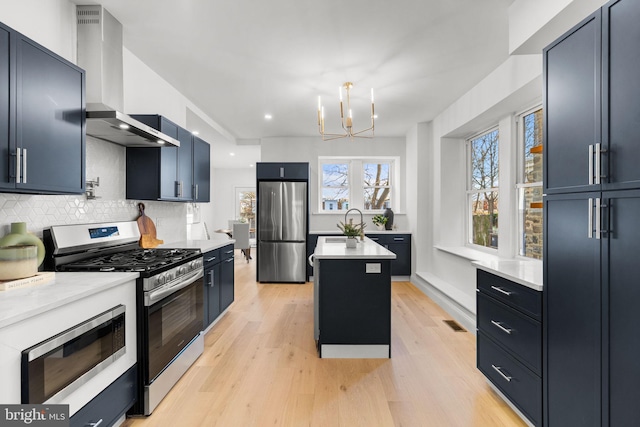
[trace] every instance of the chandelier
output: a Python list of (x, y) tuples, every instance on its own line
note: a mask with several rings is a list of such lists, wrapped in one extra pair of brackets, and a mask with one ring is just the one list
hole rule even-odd
[[(368, 128), (358, 131), (353, 131), (353, 114), (350, 103), (350, 90), (353, 86), (353, 82), (346, 82), (339, 88), (340, 112), (341, 126), (345, 132), (340, 134), (328, 133), (325, 132), (325, 122), (324, 107), (322, 106), (321, 97), (318, 97), (318, 128), (323, 140), (324, 141), (348, 137), (351, 139), (356, 138), (373, 138), (374, 134), (374, 98), (373, 89), (371, 89), (371, 110), (370, 114), (371, 124)], [(346, 107), (347, 115), (345, 118), (345, 109), (343, 103), (343, 87), (346, 91)], [(370, 131), (370, 134), (362, 135), (362, 134)]]

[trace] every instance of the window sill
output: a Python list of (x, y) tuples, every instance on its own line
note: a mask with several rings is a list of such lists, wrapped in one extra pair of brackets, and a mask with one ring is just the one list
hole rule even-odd
[(493, 254), (482, 251), (476, 250), (469, 247), (463, 246), (445, 246), (435, 245), (434, 247), (439, 250), (443, 252), (447, 253), (466, 259), (470, 261), (490, 261), (499, 260), (503, 259), (496, 254)]

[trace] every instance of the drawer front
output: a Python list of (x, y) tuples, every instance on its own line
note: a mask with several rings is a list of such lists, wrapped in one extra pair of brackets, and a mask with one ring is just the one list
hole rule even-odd
[(377, 234), (366, 234), (366, 236), (377, 243), (381, 245), (397, 243), (399, 244), (403, 243), (410, 244), (410, 240), (411, 236), (410, 234)]
[(209, 268), (213, 265), (219, 263), (221, 260), (221, 253), (220, 249), (214, 249), (216, 250), (209, 251), (203, 254), (203, 258), (204, 268), (205, 270)]
[(523, 363), (537, 374), (541, 376), (541, 358), (542, 354), (541, 345), (541, 327), (540, 323), (500, 302), (478, 292), (477, 299), (477, 319), (478, 329), (490, 336), (510, 351)]
[(75, 427), (96, 426), (94, 425), (111, 426), (136, 402), (137, 382), (137, 365), (135, 365), (117, 379), (109, 386), (77, 412), (70, 419), (70, 426)]
[(499, 389), (503, 392), (516, 407), (537, 426), (541, 425), (542, 413), (542, 383), (540, 378), (494, 343), (480, 331), (477, 337), (477, 365), (479, 370)]
[(542, 293), (482, 270), (477, 269), (477, 286), (479, 290), (506, 304), (531, 316), (538, 320), (541, 320), (542, 304)]
[(234, 255), (234, 246), (231, 244), (223, 247), (219, 249), (220, 251), (220, 255), (222, 260), (226, 260), (233, 257)]

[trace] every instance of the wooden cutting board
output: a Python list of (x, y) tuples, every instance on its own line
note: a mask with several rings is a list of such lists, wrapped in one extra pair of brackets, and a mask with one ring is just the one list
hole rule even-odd
[(137, 222), (141, 236), (139, 243), (140, 247), (145, 248), (153, 248), (165, 242), (156, 238), (156, 229), (155, 225), (151, 219), (145, 213), (145, 206), (143, 203), (139, 203), (138, 206), (139, 212), (139, 216)]

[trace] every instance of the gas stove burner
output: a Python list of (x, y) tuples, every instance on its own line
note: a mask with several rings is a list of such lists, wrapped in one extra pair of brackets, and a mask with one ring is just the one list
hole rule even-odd
[(127, 271), (138, 272), (148, 274), (153, 274), (158, 271), (162, 271), (185, 262), (200, 254), (200, 249), (181, 249), (155, 248), (149, 249), (136, 248), (103, 255), (98, 254), (95, 256), (64, 265), (62, 268), (67, 271), (103, 271), (107, 272), (118, 271)]

